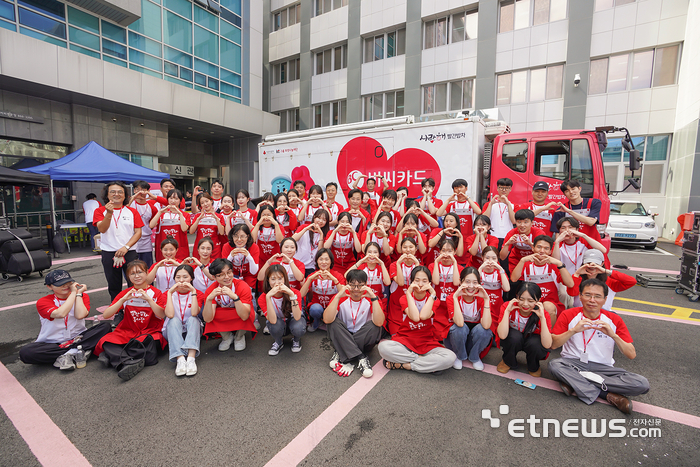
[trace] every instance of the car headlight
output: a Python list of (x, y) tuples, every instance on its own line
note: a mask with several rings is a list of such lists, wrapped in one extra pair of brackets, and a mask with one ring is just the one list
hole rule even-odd
[(650, 221), (652, 222), (645, 223), (644, 226), (646, 228), (654, 228), (656, 225), (654, 221)]

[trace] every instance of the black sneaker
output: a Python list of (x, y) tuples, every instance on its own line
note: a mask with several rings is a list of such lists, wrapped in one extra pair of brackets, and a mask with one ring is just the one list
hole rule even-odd
[(110, 366), (110, 362), (105, 352), (102, 352), (98, 357), (98, 361), (102, 363), (106, 368), (109, 368)]
[(127, 381), (131, 379), (139, 373), (144, 367), (145, 362), (142, 358), (136, 362), (131, 364), (123, 365), (121, 369), (118, 371), (118, 375), (122, 380)]

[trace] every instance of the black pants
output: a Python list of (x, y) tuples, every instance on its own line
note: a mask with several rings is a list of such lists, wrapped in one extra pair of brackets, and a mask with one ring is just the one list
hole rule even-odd
[(92, 223), (88, 223), (87, 226), (90, 236), (91, 245), (93, 250), (95, 249), (95, 240), (94, 238), (99, 232), (98, 228)]
[(132, 363), (139, 359), (145, 359), (145, 366), (150, 366), (158, 364), (158, 354), (161, 349), (160, 341), (154, 340), (151, 335), (146, 335), (141, 344), (135, 339), (131, 339), (128, 343), (123, 345), (112, 343), (103, 343), (103, 353), (108, 359), (112, 367), (119, 369), (122, 364)]
[(543, 347), (541, 343), (541, 339), (539, 334), (531, 334), (525, 339), (523, 333), (510, 327), (508, 336), (500, 341), (500, 346), (503, 351), (503, 360), (510, 368), (514, 368), (518, 366), (516, 357), (518, 352), (523, 351), (526, 353), (526, 358), (528, 371), (534, 372), (538, 370), (540, 366), (540, 360), (547, 358), (548, 350)]
[(113, 266), (113, 259), (116, 252), (102, 251), (101, 254), (103, 270), (107, 281), (111, 301), (113, 301), (122, 290), (122, 277), (127, 281), (127, 287), (133, 286), (126, 274), (126, 266), (128, 263), (137, 259), (138, 255), (135, 251), (129, 250), (124, 257), (125, 261), (124, 265), (118, 269)]
[(80, 341), (69, 346), (61, 348), (59, 343), (55, 343), (33, 342), (22, 347), (19, 352), (20, 360), (27, 364), (52, 364), (60, 356), (64, 354), (71, 349), (81, 345), (83, 350), (93, 350), (101, 338), (112, 330), (110, 322), (101, 322), (89, 328), (81, 334), (82, 338)]

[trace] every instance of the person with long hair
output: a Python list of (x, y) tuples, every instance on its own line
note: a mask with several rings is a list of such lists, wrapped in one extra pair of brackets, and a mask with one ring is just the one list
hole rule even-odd
[(287, 196), (289, 205), (289, 209), (296, 217), (301, 212), (302, 206), (299, 192), (292, 188), (287, 191)]
[(305, 267), (305, 277), (313, 272), (315, 268), (315, 258), (319, 249), (323, 247), (323, 241), (328, 233), (330, 217), (327, 211), (323, 210), (318, 210), (313, 217), (312, 223), (304, 226), (300, 226), (292, 237), (297, 243), (297, 252), (294, 257), (304, 263)]
[(510, 292), (510, 281), (507, 273), (501, 265), (498, 259), (498, 249), (491, 246), (486, 246), (482, 252), (482, 257), (483, 261), (481, 265), (478, 269), (480, 276), (480, 282), (482, 286), (486, 291), (489, 297), (489, 306), (492, 316), (492, 330), (495, 344), (499, 345), (499, 340), (497, 332), (497, 328), (503, 303), (503, 299), (504, 293)]
[(273, 265), (279, 265), (285, 269), (288, 279), (289, 287), (297, 290), (301, 290), (301, 283), (304, 279), (305, 269), (305, 265), (298, 259), (294, 257), (297, 251), (297, 243), (291, 236), (283, 239), (280, 245), (280, 252), (269, 258), (260, 268), (258, 275), (258, 281), (264, 281), (266, 274), (268, 268)]
[(451, 320), (448, 315), (448, 308), (447, 297), (453, 294), (460, 284), (460, 274), (463, 269), (458, 263), (454, 255), (455, 251), (455, 246), (453, 242), (449, 240), (445, 240), (440, 247), (440, 254), (435, 261), (427, 267), (431, 272), (431, 280), (437, 294), (439, 302), (434, 314), (435, 328), (437, 332), (437, 338), (441, 341), (445, 339), (450, 328)]
[[(190, 216), (181, 209), (179, 207), (182, 197), (181, 191), (177, 189), (173, 189), (168, 192), (166, 197), (168, 204), (160, 209), (152, 218), (149, 224), (151, 229), (157, 231), (155, 242), (156, 245), (160, 245), (166, 238), (171, 237), (178, 241), (178, 250), (176, 256), (177, 260), (181, 262), (190, 255), (187, 234), (190, 223)], [(160, 250), (156, 250), (156, 262), (163, 259)]]
[(191, 257), (186, 259), (185, 261), (191, 264), (194, 270), (194, 278), (192, 282), (193, 286), (200, 292), (205, 292), (214, 280), (213, 276), (209, 273), (208, 268), (215, 258), (212, 258), (211, 254), (213, 250), (213, 243), (212, 239), (208, 237), (203, 237), (197, 244), (197, 250), (199, 254), (199, 258)]
[(277, 194), (274, 201), (276, 210), (276, 218), (279, 224), (284, 231), (285, 237), (291, 237), (297, 229), (298, 223), (296, 215), (290, 210), (288, 195), (282, 191), (281, 193)]
[(542, 297), (542, 291), (536, 283), (524, 282), (516, 293), (516, 297), (503, 305), (497, 330), (500, 340), (500, 345), (503, 352), (503, 357), (496, 369), (501, 373), (506, 373), (518, 366), (516, 356), (521, 351), (526, 354), (527, 368), (530, 375), (534, 377), (541, 377), (540, 361), (548, 357), (552, 343), (550, 315), (545, 309), (544, 304), (540, 301)]
[(306, 297), (309, 292), (313, 293), (312, 299), (309, 303), (308, 311), (312, 321), (309, 325), (307, 331), (314, 332), (321, 324), (321, 320), (324, 312), (333, 297), (338, 291), (338, 286), (346, 283), (343, 275), (338, 272), (333, 268), (334, 262), (333, 252), (330, 249), (322, 248), (317, 251), (315, 259), (315, 263), (317, 270), (307, 277), (300, 291), (302, 297)]
[(397, 245), (399, 245), (394, 252), (394, 258), (398, 258), (403, 253), (402, 248), (403, 243), (402, 242), (404, 238), (411, 238), (415, 240), (417, 250), (416, 257), (420, 260), (422, 259), (423, 255), (427, 253), (427, 240), (424, 234), (418, 231), (418, 217), (414, 214), (410, 213), (405, 215), (402, 221), (402, 228), (397, 235)]
[(431, 274), (426, 266), (418, 266), (411, 271), (410, 282), (405, 294), (400, 301), (401, 307), (405, 315), (397, 332), (393, 335), (391, 340), (385, 340), (379, 343), (378, 350), (383, 359), (384, 366), (389, 370), (400, 369), (409, 370), (421, 373), (430, 373), (444, 370), (452, 366), (456, 358), (455, 353), (444, 347), (436, 337), (433, 315), (439, 304), (439, 300), (431, 284)]
[(371, 224), (368, 229), (362, 232), (361, 237), (362, 249), (365, 250), (368, 244), (374, 242), (380, 246), (380, 258), (388, 268), (391, 263), (391, 257), (395, 249), (397, 240), (395, 236), (389, 233), (392, 219), (391, 214), (387, 212), (381, 212), (377, 217), (375, 223)]
[(267, 268), (264, 281), (264, 292), (258, 299), (258, 303), (267, 320), (267, 327), (274, 340), (271, 348), (267, 354), (275, 357), (283, 346), (283, 337), (288, 334), (292, 334), (292, 353), (299, 353), (302, 348), (300, 341), (301, 336), (306, 332), (306, 321), (302, 313), (301, 304), (301, 296), (298, 290), (290, 288), (286, 270), (278, 263)]
[(229, 231), (228, 244), (223, 246), (222, 257), (228, 259), (232, 264), (232, 271), (235, 277), (240, 280), (244, 280), (251, 289), (254, 289), (256, 285), (256, 278), (259, 268), (260, 249), (254, 242), (250, 230), (246, 224), (237, 224)]
[(374, 242), (369, 242), (365, 247), (363, 257), (345, 273), (346, 278), (350, 271), (357, 269), (365, 272), (367, 276), (367, 286), (371, 288), (375, 294), (381, 300), (382, 309), (387, 310), (387, 298), (385, 295), (385, 287), (391, 286), (391, 278), (388, 270), (384, 262), (381, 258), (379, 245)]
[(174, 270), (182, 263), (175, 258), (178, 250), (178, 242), (174, 239), (170, 237), (163, 240), (160, 245), (162, 259), (151, 266), (148, 271), (147, 281), (163, 293), (166, 293), (171, 287), (174, 281)]
[[(197, 246), (202, 238), (209, 237), (214, 242), (214, 247), (211, 256), (215, 258), (221, 257), (221, 247), (220, 240), (221, 236), (225, 234), (225, 218), (220, 214), (215, 212), (213, 200), (212, 196), (207, 193), (202, 193), (197, 200), (197, 204), (200, 208), (200, 212), (193, 217), (192, 223), (189, 229), (190, 234), (196, 233), (194, 244)], [(195, 249), (192, 256), (198, 258), (199, 252)]]
[(221, 235), (219, 241), (220, 245), (225, 245), (228, 241), (228, 234), (232, 226), (231, 220), (235, 213), (234, 207), (235, 203), (233, 198), (230, 194), (226, 194), (222, 196), (221, 202), (220, 213), (224, 221), (224, 226), (225, 228), (224, 235)]
[(200, 341), (202, 330), (202, 323), (198, 317), (200, 310), (200, 303), (204, 302), (204, 294), (196, 289), (192, 283), (194, 279), (194, 270), (189, 264), (182, 264), (175, 269), (174, 276), (174, 283), (167, 291), (166, 295), (167, 299), (164, 311), (166, 319), (166, 336), (169, 346), (169, 358), (171, 362), (176, 362), (175, 376), (194, 376), (197, 372), (195, 358), (199, 356), (200, 350)]
[(303, 205), (297, 217), (299, 224), (306, 224), (311, 222), (316, 211), (320, 209), (328, 209), (324, 202), (324, 193), (323, 188), (319, 185), (313, 185), (309, 190), (308, 195), (309, 197), (307, 201), (304, 201)]
[(445, 215), (443, 219), (443, 229), (436, 228), (431, 231), (427, 246), (431, 249), (424, 260), (429, 264), (435, 261), (440, 252), (438, 247), (438, 243), (444, 240), (451, 240), (455, 245), (455, 256), (459, 264), (465, 264), (468, 259), (468, 253), (465, 249), (464, 244), (464, 237), (461, 232), (460, 227), (460, 220), (457, 214), (450, 212)]
[(260, 209), (258, 220), (251, 232), (254, 241), (260, 249), (259, 264), (263, 264), (268, 261), (271, 257), (279, 253), (280, 249), (279, 243), (284, 239), (284, 233), (276, 218), (275, 208), (270, 205), (265, 205)]
[(251, 231), (257, 221), (257, 213), (254, 209), (250, 209), (248, 205), (251, 199), (248, 191), (244, 189), (239, 189), (236, 193), (236, 197), (235, 199), (237, 207), (230, 219), (231, 227), (241, 224), (245, 224)]
[(465, 239), (465, 245), (469, 254), (470, 265), (478, 269), (483, 262), (482, 253), (484, 249), (489, 246), (498, 248), (499, 239), (495, 236), (491, 234), (491, 222), (489, 218), (483, 214), (476, 216), (474, 223), (474, 233)]
[(403, 254), (396, 261), (390, 265), (389, 271), (392, 281), (390, 288), (390, 294), (385, 326), (388, 332), (393, 335), (397, 332), (403, 321), (404, 310), (401, 306), (400, 300), (404, 295), (410, 283), (409, 278), (413, 270), (421, 264), (416, 256), (417, 250), (416, 241), (410, 237), (403, 238), (402, 245)]
[(351, 214), (347, 212), (339, 213), (337, 227), (333, 230), (327, 233), (324, 244), (324, 248), (328, 248), (332, 250), (335, 260), (333, 268), (342, 275), (356, 262), (356, 254), (362, 251), (361, 244), (357, 233), (352, 227), (352, 218)]

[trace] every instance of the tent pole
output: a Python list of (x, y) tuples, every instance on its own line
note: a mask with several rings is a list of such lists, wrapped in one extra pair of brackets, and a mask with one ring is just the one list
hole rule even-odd
[[(50, 179), (50, 201), (51, 217), (50, 221), (54, 232), (57, 232), (56, 217), (56, 210), (55, 205), (54, 190), (53, 181), (54, 180)], [(49, 241), (53, 241), (50, 238)]]

